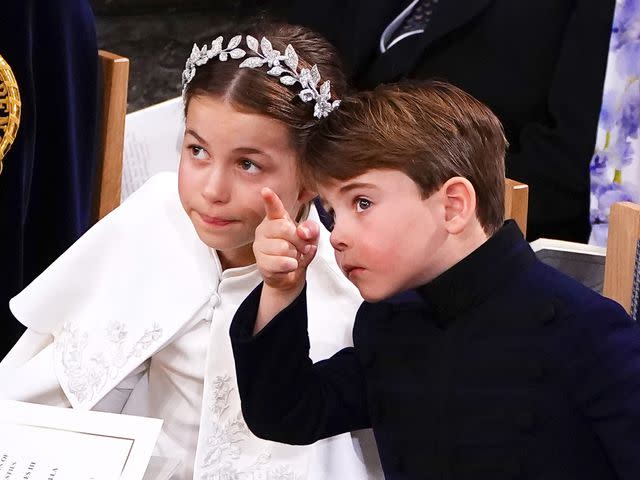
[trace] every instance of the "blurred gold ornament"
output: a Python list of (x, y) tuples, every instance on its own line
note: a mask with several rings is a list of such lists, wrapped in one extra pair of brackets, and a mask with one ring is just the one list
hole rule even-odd
[(3, 165), (3, 160), (10, 148), (16, 137), (20, 121), (21, 101), (17, 82), (13, 73), (8, 63), (7, 63), (0, 54), (0, 174), (2, 173)]

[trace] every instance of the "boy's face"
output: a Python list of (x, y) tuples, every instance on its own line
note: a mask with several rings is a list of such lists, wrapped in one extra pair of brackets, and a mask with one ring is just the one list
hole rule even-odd
[(445, 225), (445, 203), (441, 200), (442, 192), (438, 191), (427, 198), (422, 198), (420, 190), (413, 180), (402, 172), (394, 170), (370, 170), (364, 174), (346, 181), (332, 181), (319, 187), (319, 192), (335, 222), (331, 235), (331, 243), (335, 250), (336, 260), (345, 274), (367, 301), (379, 301), (401, 291), (426, 283), (445, 270), (447, 263), (445, 245), (448, 235)]
[(264, 217), (263, 201), (260, 192), (261, 188), (267, 186), (277, 194), (293, 218), (303, 202), (309, 200), (310, 194), (301, 188), (297, 173), (297, 154), (290, 144), (288, 128), (277, 120), (258, 114), (238, 111), (227, 102), (213, 96), (198, 96), (191, 99), (189, 104), (179, 170), (179, 190), (181, 202), (201, 240), (210, 247), (216, 249), (225, 268), (248, 265), (255, 262), (252, 249), (255, 229)]

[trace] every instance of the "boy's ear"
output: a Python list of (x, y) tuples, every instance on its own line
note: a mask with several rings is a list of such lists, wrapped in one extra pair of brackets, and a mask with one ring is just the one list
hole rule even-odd
[(464, 231), (468, 224), (476, 218), (476, 195), (475, 190), (470, 181), (462, 177), (452, 177), (442, 185), (441, 190), (443, 197), (445, 212), (445, 227), (450, 234), (458, 234)]

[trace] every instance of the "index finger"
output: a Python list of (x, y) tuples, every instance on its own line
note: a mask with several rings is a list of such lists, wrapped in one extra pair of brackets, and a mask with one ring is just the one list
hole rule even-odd
[(275, 192), (273, 192), (269, 187), (264, 187), (261, 191), (262, 196), (266, 214), (267, 218), (272, 220), (277, 219), (285, 219), (289, 218), (288, 213), (284, 207), (280, 199)]

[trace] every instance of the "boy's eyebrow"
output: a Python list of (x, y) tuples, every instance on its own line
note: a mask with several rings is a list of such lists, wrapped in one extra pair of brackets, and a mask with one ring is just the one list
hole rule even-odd
[(194, 131), (195, 130), (190, 129), (186, 129), (185, 131), (185, 135), (188, 134), (189, 134), (196, 138), (198, 141), (199, 142), (205, 145), (208, 145), (208, 142)]
[(361, 188), (376, 188), (376, 185), (372, 184), (373, 183), (359, 182), (353, 182), (342, 186), (339, 190), (339, 193), (343, 194), (348, 192), (354, 189)]

